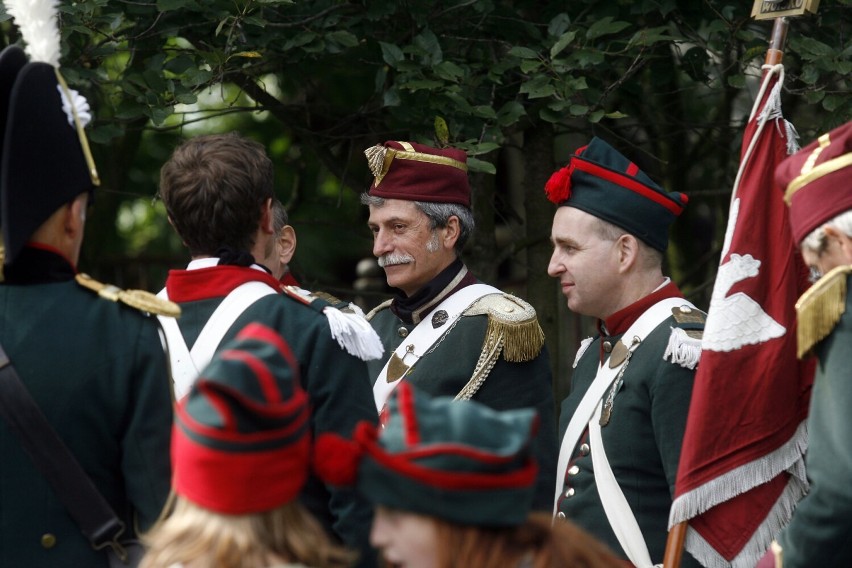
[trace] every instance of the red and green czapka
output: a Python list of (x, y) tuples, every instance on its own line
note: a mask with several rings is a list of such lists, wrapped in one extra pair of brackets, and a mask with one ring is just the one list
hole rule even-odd
[(381, 418), (382, 428), (361, 422), (352, 441), (328, 434), (319, 437), (315, 456), (317, 473), (331, 484), (357, 486), (358, 490), (374, 503), (396, 509), (436, 517), (458, 524), (484, 526), (514, 526), (524, 523), (530, 513), (538, 468), (529, 445), (539, 426), (535, 411), (531, 409), (497, 411), (473, 401), (454, 401), (448, 397), (432, 399), (404, 381), (394, 392)]
[(274, 330), (254, 322), (247, 326), (218, 353), (196, 381), (189, 394), (179, 402), (172, 438), (173, 484), (176, 493), (204, 508), (224, 514), (250, 514), (271, 510), (293, 500), (301, 490), (308, 476), (311, 448), (308, 397), (300, 385), (298, 364), (286, 342)]
[(568, 165), (554, 172), (544, 188), (549, 200), (558, 205), (573, 207), (620, 227), (655, 249), (664, 252), (667, 247), (669, 227), (682, 212), (688, 200), (685, 194), (665, 191), (652, 180), (633, 163), (601, 139), (593, 138), (589, 144), (580, 148), (571, 156)]

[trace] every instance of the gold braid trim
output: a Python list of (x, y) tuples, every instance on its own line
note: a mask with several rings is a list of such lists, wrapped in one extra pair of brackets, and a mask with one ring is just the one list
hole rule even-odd
[(483, 348), (487, 345), (492, 345), (499, 337), (503, 346), (502, 352), (504, 359), (510, 362), (527, 362), (538, 356), (544, 345), (545, 335), (538, 322), (534, 308), (526, 302), (510, 294), (503, 293), (484, 296), (465, 311), (464, 316), (488, 314), (488, 323)]
[(178, 318), (181, 313), (180, 307), (176, 303), (160, 298), (149, 292), (141, 290), (123, 290), (113, 285), (105, 284), (95, 280), (88, 275), (80, 272), (75, 278), (78, 284), (97, 293), (101, 297), (114, 302), (121, 302), (138, 310), (152, 314)]
[(796, 303), (797, 319), (797, 329), (798, 357), (802, 358), (811, 350), (813, 346), (829, 335), (844, 313), (847, 289), (847, 275), (852, 273), (852, 265), (843, 265), (835, 268), (826, 274), (802, 295)]

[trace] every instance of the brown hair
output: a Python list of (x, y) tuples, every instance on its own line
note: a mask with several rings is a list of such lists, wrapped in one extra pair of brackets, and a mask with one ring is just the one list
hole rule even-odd
[(228, 515), (212, 512), (178, 496), (172, 513), (155, 525), (142, 539), (148, 548), (139, 568), (166, 568), (179, 563), (187, 567), (224, 568), (264, 568), (276, 563), (287, 562), (301, 563), (316, 568), (341, 568), (352, 565), (354, 554), (334, 544), (314, 517), (299, 502), (291, 502), (267, 512), (247, 515)]
[(274, 167), (263, 146), (236, 133), (198, 136), (181, 144), (161, 169), (159, 192), (173, 226), (193, 255), (213, 255), (222, 246), (248, 251), (253, 245), (263, 206), (268, 199), (274, 198)]
[(515, 527), (488, 528), (480, 526), (458, 525), (436, 518), (438, 549), (438, 568), (466, 567), (471, 568), (503, 568), (509, 566), (528, 566), (534, 568), (622, 568), (625, 564), (612, 554), (607, 547), (571, 522), (560, 520), (553, 521), (552, 517), (545, 513), (532, 513), (525, 524)]

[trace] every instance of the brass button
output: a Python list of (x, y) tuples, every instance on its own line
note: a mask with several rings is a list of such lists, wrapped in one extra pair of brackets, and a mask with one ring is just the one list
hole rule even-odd
[(573, 497), (575, 493), (575, 489), (573, 487), (568, 489), (567, 489), (564, 494), (565, 498), (569, 498)]
[(561, 511), (557, 513), (557, 518), (564, 519), (566, 518), (566, 516), (564, 512)]
[(585, 443), (583, 443), (580, 447), (580, 452), (582, 456), (588, 456), (590, 452), (590, 448), (589, 444)]
[(612, 351), (612, 343), (608, 340), (603, 342), (603, 350), (608, 353)]
[(398, 333), (400, 337), (405, 338), (409, 333), (408, 329), (404, 327), (400, 327), (398, 330)]
[(50, 533), (47, 533), (41, 536), (41, 544), (43, 548), (48, 549), (53, 548), (56, 543), (56, 536)]
[(578, 474), (580, 470), (579, 466), (575, 465), (573, 465), (568, 469), (567, 474), (570, 476), (574, 476)]

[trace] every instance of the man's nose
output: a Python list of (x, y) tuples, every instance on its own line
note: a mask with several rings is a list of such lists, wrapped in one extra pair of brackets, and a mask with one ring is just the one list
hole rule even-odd
[(380, 257), (390, 252), (393, 250), (392, 241), (388, 236), (386, 232), (380, 229), (374, 235), (373, 253), (376, 258)]

